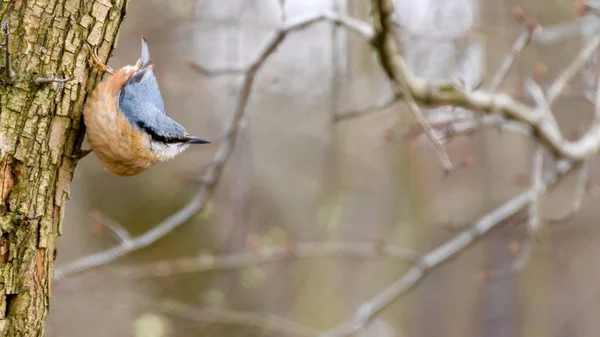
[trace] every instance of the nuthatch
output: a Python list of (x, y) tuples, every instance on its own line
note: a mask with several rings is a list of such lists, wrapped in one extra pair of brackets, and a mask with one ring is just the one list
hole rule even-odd
[(88, 45), (93, 66), (102, 72), (107, 72), (112, 75), (102, 81), (92, 93), (86, 104), (83, 114), (90, 145), (106, 169), (116, 175), (129, 176), (139, 174), (155, 164), (172, 158), (186, 149), (191, 144), (203, 144), (211, 142), (201, 138), (190, 136), (183, 127), (165, 114), (163, 99), (153, 71), (149, 45), (144, 37), (142, 40), (141, 57), (134, 66), (128, 65), (115, 72), (99, 60), (95, 51)]

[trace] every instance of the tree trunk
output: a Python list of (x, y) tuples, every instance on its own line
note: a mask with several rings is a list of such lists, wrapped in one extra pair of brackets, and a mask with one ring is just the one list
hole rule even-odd
[[(10, 57), (6, 58), (6, 47), (1, 48), (0, 101), (0, 336), (42, 336), (49, 307), (51, 284), (56, 254), (55, 242), (62, 229), (62, 221), (76, 161), (73, 156), (79, 149), (84, 133), (82, 110), (87, 96), (103, 76), (87, 65), (88, 52), (84, 47), (84, 40), (99, 47), (99, 56), (105, 61), (114, 47), (128, 0), (0, 0), (0, 18), (8, 20), (8, 26), (1, 34), (0, 44), (6, 40), (4, 32), (8, 31), (8, 48)], [(50, 78), (54, 75), (64, 78), (75, 76), (74, 80), (64, 84), (64, 89), (59, 83), (39, 84), (34, 80), (39, 77)]]

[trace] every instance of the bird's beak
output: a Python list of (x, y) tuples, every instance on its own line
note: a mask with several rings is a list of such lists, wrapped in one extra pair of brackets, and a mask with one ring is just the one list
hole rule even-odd
[(204, 144), (211, 143), (211, 141), (202, 138), (196, 137), (191, 136), (189, 137), (187, 142), (191, 144)]

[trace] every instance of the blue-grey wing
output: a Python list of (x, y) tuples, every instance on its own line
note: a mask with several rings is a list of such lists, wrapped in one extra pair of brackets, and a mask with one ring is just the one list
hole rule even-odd
[(151, 67), (147, 67), (139, 70), (127, 81), (121, 90), (119, 98), (119, 107), (131, 124), (137, 127), (150, 135), (154, 140), (166, 143), (186, 142), (189, 137), (187, 136), (184, 128), (165, 114), (164, 103), (159, 89), (158, 84)]
[(119, 102), (121, 108), (126, 115), (134, 107), (139, 105), (139, 103), (143, 102), (151, 104), (159, 110), (163, 114), (165, 114), (164, 103), (156, 78), (151, 67), (146, 67), (135, 72), (130, 79), (126, 81), (120, 93)]

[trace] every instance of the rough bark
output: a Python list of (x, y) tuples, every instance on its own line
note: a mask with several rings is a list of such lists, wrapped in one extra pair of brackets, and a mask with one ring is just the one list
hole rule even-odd
[[(128, 0), (0, 0), (0, 18), (5, 19), (11, 13), (8, 26), (10, 63), (14, 76), (6, 77), (5, 49), (1, 49), (0, 112), (0, 336), (42, 336), (48, 313), (57, 237), (61, 234), (64, 211), (76, 162), (72, 155), (78, 151), (83, 135), (82, 110), (86, 97), (103, 76), (87, 65), (88, 54), (83, 41), (99, 46), (99, 56), (105, 61), (114, 47)], [(52, 77), (55, 72), (57, 77), (76, 76), (75, 80), (65, 84), (63, 89), (59, 84), (37, 84), (34, 80), (38, 77)], [(0, 32), (1, 43), (6, 37)]]

